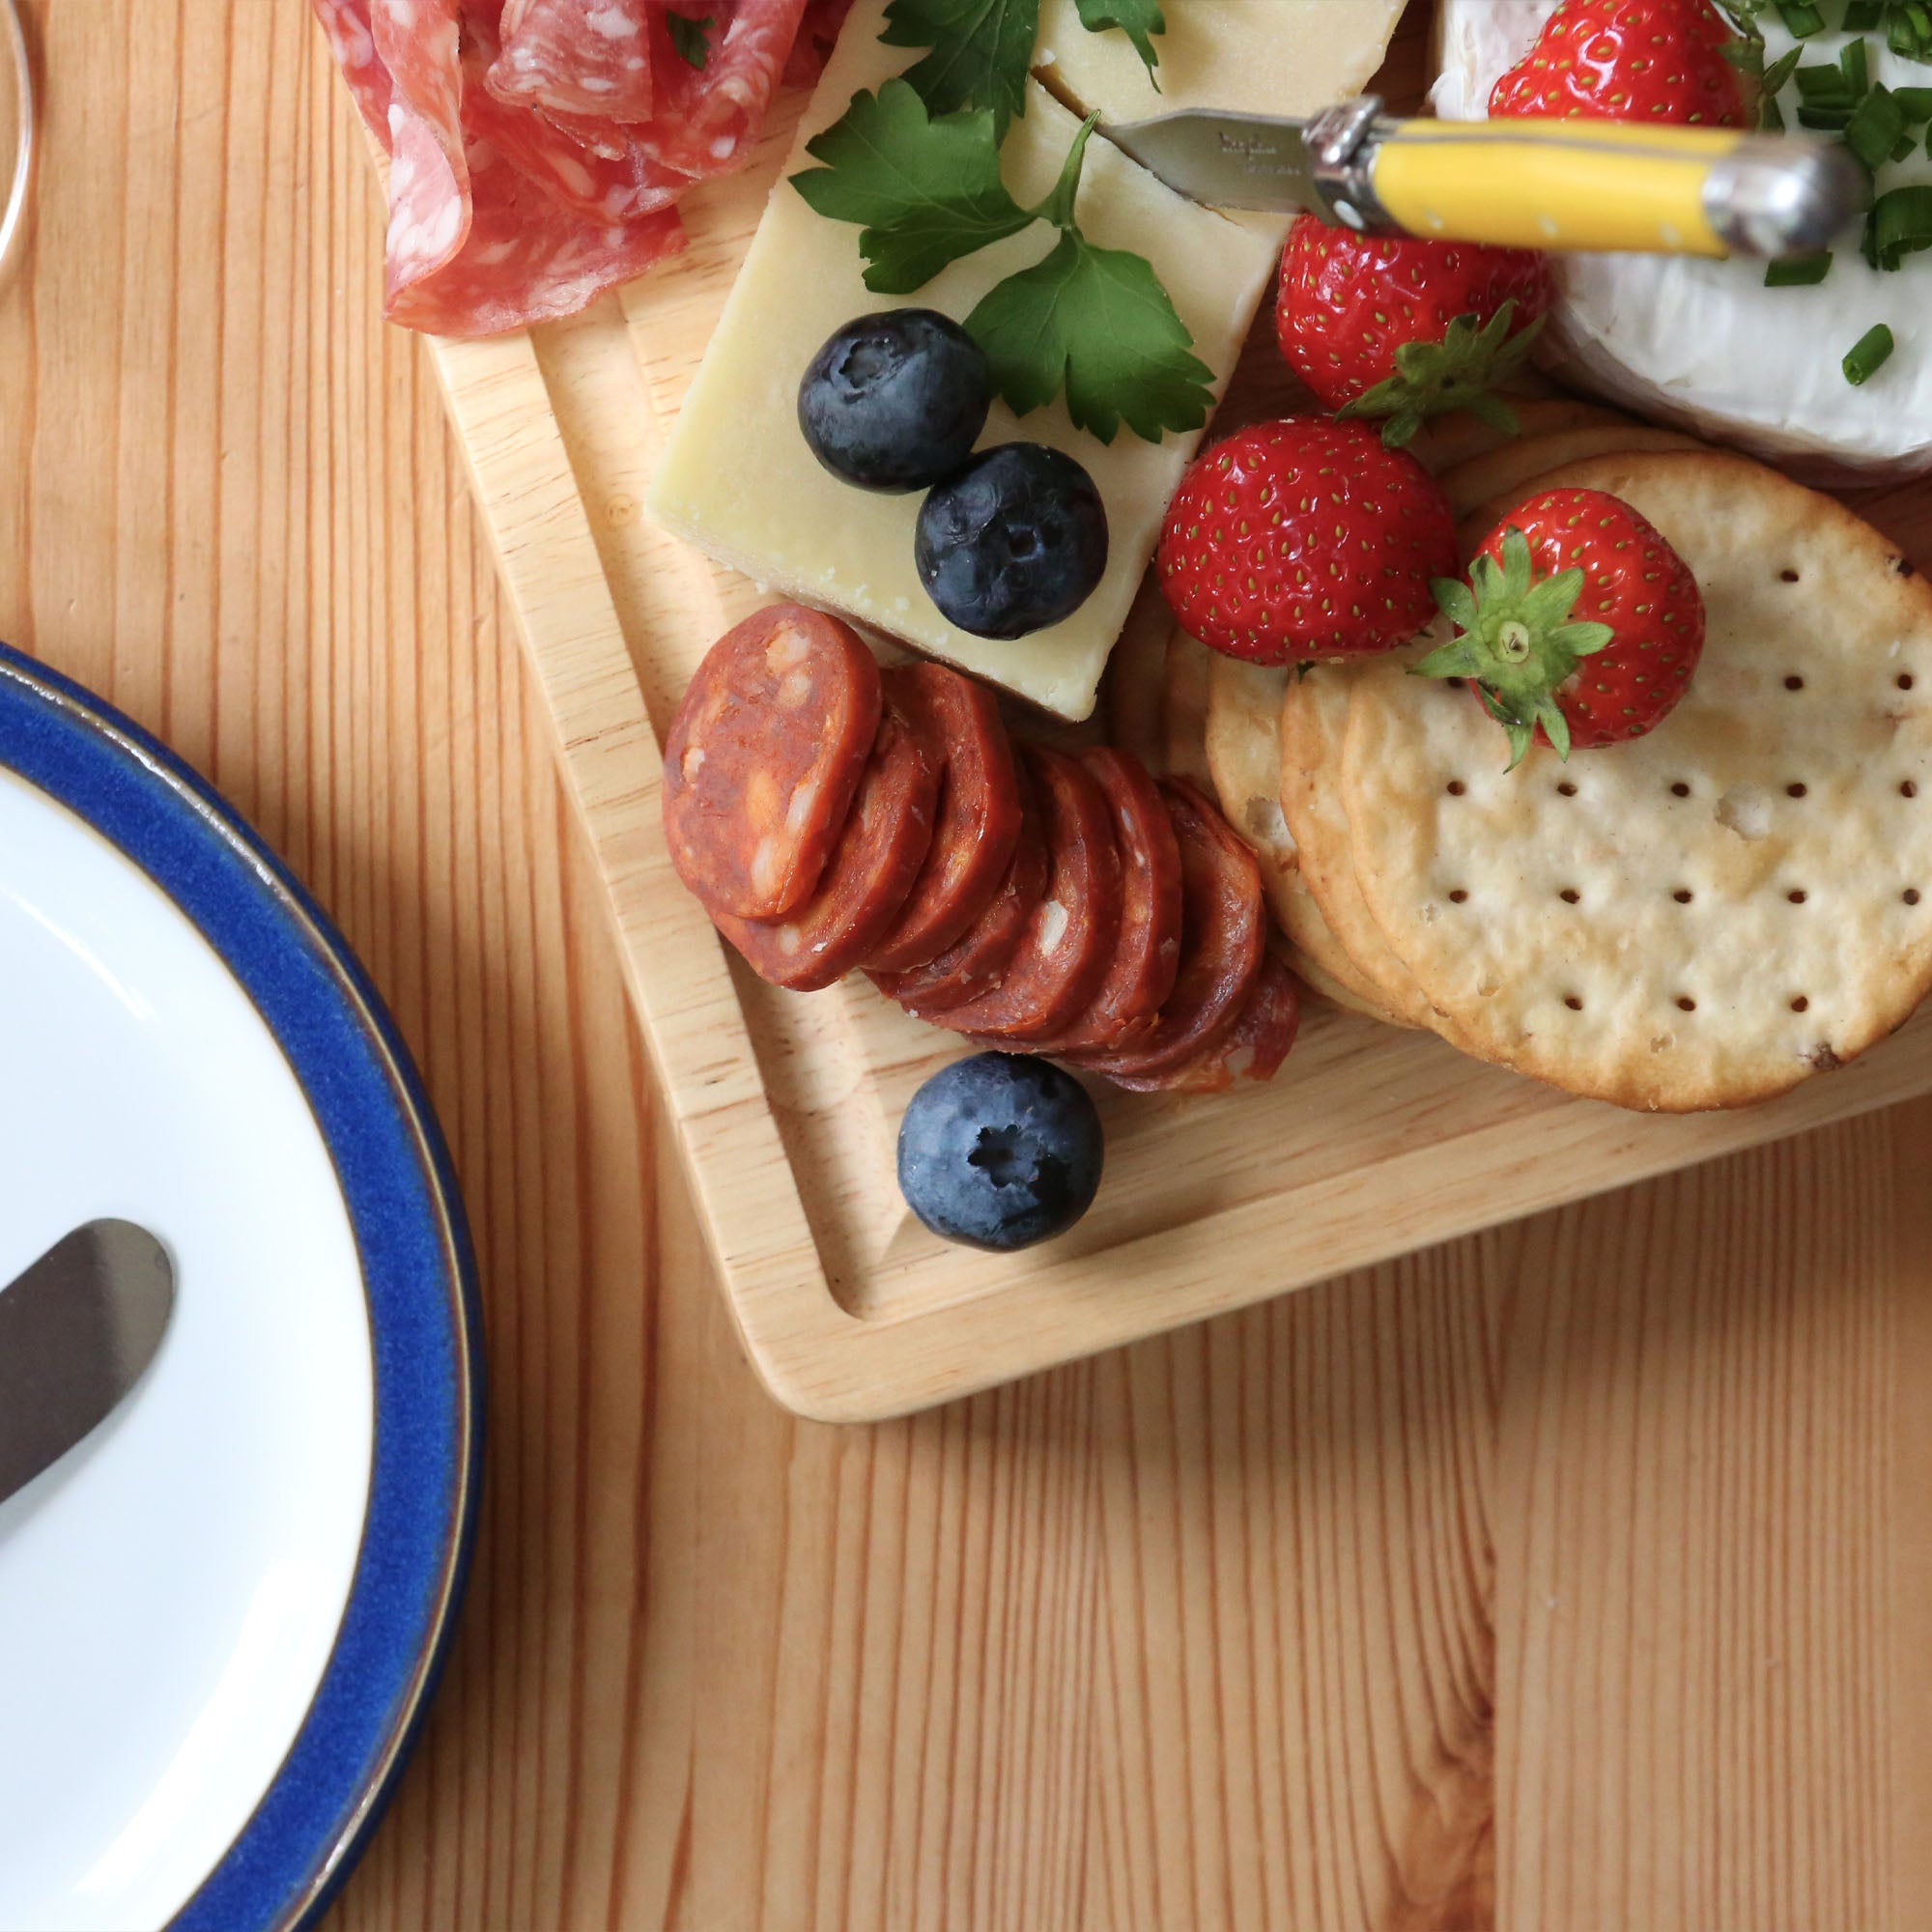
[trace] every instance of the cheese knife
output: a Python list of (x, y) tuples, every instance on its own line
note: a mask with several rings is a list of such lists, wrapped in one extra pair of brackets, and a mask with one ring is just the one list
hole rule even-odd
[(1815, 254), (1858, 216), (1869, 186), (1842, 142), (1724, 129), (1575, 119), (1459, 121), (1386, 118), (1378, 98), (1367, 95), (1305, 121), (1195, 108), (1101, 129), (1115, 144), (1174, 190), (1209, 206), (1272, 211), (1310, 210), (1331, 224), (1365, 231), (1547, 249), (1783, 257)]
[(175, 1300), (174, 1271), (166, 1252), (152, 1234), (126, 1220), (99, 1220), (72, 1231), (0, 1292), (0, 1503), (48, 1468), (110, 1415), (151, 1364), (168, 1326)]

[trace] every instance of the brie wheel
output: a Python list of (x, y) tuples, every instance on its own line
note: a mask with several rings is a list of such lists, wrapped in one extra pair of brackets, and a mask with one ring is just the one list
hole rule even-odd
[[(1812, 287), (1766, 288), (1762, 261), (1581, 254), (1555, 257), (1560, 298), (1550, 328), (1551, 358), (1558, 373), (1648, 417), (1677, 422), (1705, 438), (1740, 446), (1814, 480), (1903, 478), (1932, 470), (1932, 252), (1908, 258), (1898, 271), (1878, 271), (1863, 262), (1856, 229), (1837, 242), (1829, 277)], [(1441, 0), (1439, 76), (1431, 98), (1444, 118), (1482, 119), (1495, 80), (1529, 50), (1557, 0)], [(1878, 322), (1889, 326), (1896, 345), (1890, 360), (1861, 388), (1846, 383), (1843, 355)], [(1866, 34), (1871, 77), (1892, 87), (1932, 87), (1932, 68), (1889, 53), (1881, 35)], [(1922, 135), (1912, 158), (1880, 169), (1879, 190), (1932, 178)], [(1804, 42), (1804, 64), (1834, 62), (1848, 36), (1823, 33)], [(1769, 63), (1794, 44), (1774, 9), (1760, 16)], [(1779, 96), (1788, 127), (1797, 128), (1795, 83)]]

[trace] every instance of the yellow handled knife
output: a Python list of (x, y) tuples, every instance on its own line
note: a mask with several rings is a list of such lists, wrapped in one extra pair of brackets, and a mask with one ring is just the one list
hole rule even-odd
[(1386, 119), (1377, 97), (1362, 97), (1306, 121), (1194, 109), (1101, 129), (1112, 141), (1176, 191), (1210, 206), (1279, 211), (1307, 208), (1329, 222), (1359, 230), (1535, 248), (1780, 257), (1814, 254), (1858, 217), (1868, 190), (1861, 170), (1841, 142), (1712, 128), (1576, 119), (1460, 121)]

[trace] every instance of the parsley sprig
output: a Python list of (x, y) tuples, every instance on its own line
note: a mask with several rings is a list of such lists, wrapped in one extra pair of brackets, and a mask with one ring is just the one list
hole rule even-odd
[[(927, 50), (904, 76), (935, 116), (970, 107), (992, 108), (998, 137), (1003, 139), (1010, 120), (1024, 116), (1026, 83), (1037, 32), (1040, 0), (891, 0), (881, 39), (888, 45)], [(1153, 77), (1159, 65), (1153, 38), (1166, 30), (1159, 0), (1075, 0), (1080, 21), (1092, 33), (1118, 29), (1127, 36)]]
[(822, 215), (859, 225), (867, 287), (880, 294), (910, 294), (953, 262), (1043, 220), (1061, 233), (1042, 260), (994, 285), (964, 323), (986, 353), (1001, 395), (1023, 415), (1064, 393), (1071, 421), (1110, 444), (1122, 422), (1146, 440), (1203, 426), (1212, 406), (1212, 372), (1191, 353), (1192, 339), (1151, 266), (1140, 255), (1097, 245), (1081, 233), (1074, 210), (1094, 119), (1081, 126), (1050, 194), (1032, 208), (1015, 203), (1000, 175), (996, 112), (989, 106), (934, 116), (906, 76), (856, 96), (843, 118), (809, 143), (807, 153), (824, 165), (791, 177), (797, 191)]

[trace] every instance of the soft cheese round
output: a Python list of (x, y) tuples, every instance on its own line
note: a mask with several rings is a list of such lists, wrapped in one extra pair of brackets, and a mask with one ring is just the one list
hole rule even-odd
[[(1932, 470), (1932, 251), (1889, 273), (1866, 266), (1856, 230), (1836, 243), (1830, 276), (1816, 287), (1766, 288), (1762, 262), (1607, 254), (1560, 256), (1552, 347), (1576, 381), (1651, 416), (1673, 419), (1704, 436), (1738, 444), (1822, 481), (1850, 470), (1865, 478), (1903, 477)], [(1484, 119), (1493, 83), (1530, 48), (1558, 0), (1440, 0), (1440, 74), (1431, 98), (1443, 118)], [(1840, 366), (1844, 355), (1878, 322), (1890, 327), (1897, 346), (1889, 363), (1861, 388), (1847, 384)], [(1865, 35), (1872, 79), (1895, 88), (1932, 86), (1932, 68), (1889, 53), (1882, 33)], [(1879, 189), (1932, 179), (1932, 162), (1921, 141), (1911, 159), (1880, 169)], [(1835, 61), (1846, 35), (1823, 33), (1804, 43), (1805, 64)], [(1775, 10), (1760, 16), (1770, 62), (1793, 45)], [(1797, 128), (1795, 83), (1779, 96), (1788, 127)]]

